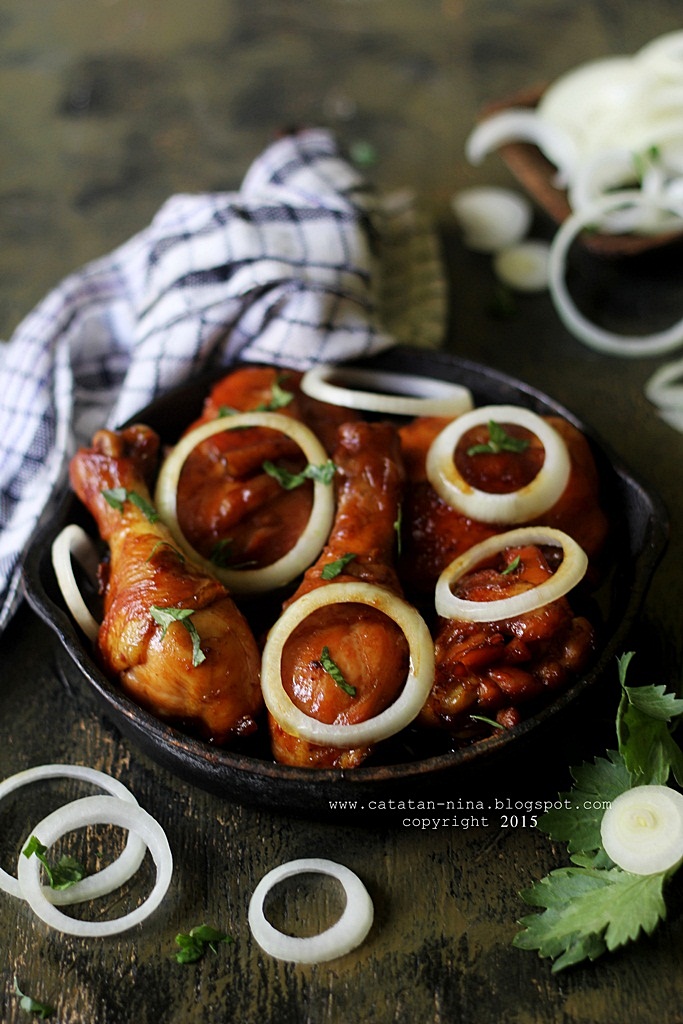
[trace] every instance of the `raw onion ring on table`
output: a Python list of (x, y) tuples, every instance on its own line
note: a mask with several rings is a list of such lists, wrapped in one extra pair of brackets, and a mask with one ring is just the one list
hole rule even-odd
[[(260, 881), (254, 890), (249, 904), (248, 921), (255, 940), (265, 952), (278, 959), (301, 963), (317, 963), (329, 961), (350, 952), (363, 942), (370, 930), (374, 919), (374, 907), (366, 888), (356, 874), (343, 865), (323, 858), (302, 858), (282, 864), (268, 872)], [(285, 879), (306, 872), (324, 874), (336, 878), (342, 885), (346, 898), (346, 905), (340, 918), (330, 927), (317, 935), (302, 937), (288, 935), (273, 927), (266, 919), (263, 908), (266, 897), (272, 888)]]
[(575, 337), (592, 348), (603, 353), (630, 357), (653, 356), (667, 353), (683, 344), (683, 318), (664, 330), (641, 336), (619, 335), (596, 325), (580, 312), (571, 298), (565, 279), (567, 256), (571, 245), (582, 230), (589, 226), (600, 226), (605, 215), (622, 210), (631, 211), (630, 230), (636, 230), (643, 217), (651, 214), (653, 208), (669, 210), (678, 216), (680, 229), (683, 230), (683, 203), (680, 198), (669, 198), (665, 192), (655, 195), (632, 189), (626, 189), (605, 196), (567, 218), (556, 234), (551, 245), (549, 268), (549, 284), (551, 296), (561, 320)]
[(601, 822), (601, 836), (603, 847), (608, 856), (623, 870), (638, 875), (647, 875), (667, 871), (677, 866), (683, 857), (683, 794), (665, 785), (637, 785), (615, 797), (605, 812)]
[(266, 428), (284, 433), (298, 444), (311, 465), (321, 465), (327, 462), (328, 456), (320, 441), (306, 425), (296, 419), (275, 413), (251, 411), (220, 418), (201, 424), (182, 437), (163, 463), (158, 477), (155, 494), (156, 508), (177, 542), (189, 556), (209, 573), (220, 579), (231, 591), (241, 594), (258, 593), (278, 588), (288, 583), (313, 562), (323, 548), (332, 525), (334, 513), (334, 495), (332, 486), (317, 479), (313, 480), (313, 505), (308, 523), (292, 548), (272, 564), (257, 568), (232, 569), (214, 564), (194, 549), (181, 530), (177, 513), (177, 493), (180, 476), (185, 462), (195, 447), (207, 439), (220, 432), (254, 426)]
[[(440, 575), (435, 590), (435, 608), (440, 617), (477, 622), (496, 622), (529, 613), (562, 597), (582, 580), (588, 567), (588, 559), (582, 548), (565, 532), (548, 527), (532, 526), (523, 527), (490, 537), (469, 549), (453, 561)], [(547, 580), (535, 587), (509, 597), (487, 601), (471, 601), (457, 597), (452, 591), (451, 586), (484, 561), (508, 548), (526, 545), (549, 545), (562, 547), (563, 560), (554, 574)]]
[[(566, 444), (557, 431), (538, 415), (522, 407), (501, 405), (480, 407), (459, 417), (448, 425), (436, 436), (427, 453), (426, 464), (427, 477), (442, 500), (464, 515), (484, 523), (520, 523), (536, 518), (553, 506), (565, 490), (569, 478), (571, 463)], [(518, 490), (505, 493), (493, 493), (481, 490), (467, 483), (455, 464), (454, 455), (458, 443), (470, 428), (491, 421), (501, 424), (511, 423), (524, 427), (534, 434), (542, 443), (545, 453), (543, 464), (533, 480)]]
[[(306, 593), (289, 605), (269, 632), (263, 652), (261, 679), (264, 700), (269, 712), (284, 731), (315, 744), (345, 749), (373, 744), (398, 733), (416, 718), (432, 688), (434, 673), (434, 645), (427, 626), (418, 611), (397, 595), (374, 584), (357, 581), (327, 584)], [(296, 706), (284, 688), (281, 675), (281, 658), (286, 641), (297, 625), (319, 608), (337, 603), (362, 603), (383, 612), (403, 630), (409, 645), (410, 667), (403, 689), (394, 702), (378, 714), (362, 722), (347, 724), (324, 723), (312, 717)]]
[(54, 539), (51, 551), (52, 562), (57, 582), (69, 610), (86, 636), (92, 641), (98, 637), (99, 624), (91, 613), (83, 597), (75, 576), (72, 560), (74, 558), (94, 581), (96, 577), (99, 560), (95, 544), (86, 531), (76, 524), (68, 524)]
[[(146, 901), (120, 918), (102, 921), (90, 921), (71, 918), (59, 910), (48, 898), (40, 881), (41, 863), (36, 857), (26, 857), (20, 853), (18, 865), (18, 878), (21, 891), (34, 912), (48, 925), (62, 932), (82, 937), (101, 937), (115, 935), (142, 922), (157, 908), (165, 895), (172, 877), (173, 859), (165, 832), (156, 820), (139, 805), (112, 796), (91, 796), (74, 801), (59, 808), (34, 827), (33, 834), (48, 848), (69, 831), (95, 824), (112, 824), (127, 829), (139, 837), (150, 851), (156, 866), (156, 877), (154, 886)], [(117, 886), (111, 885), (109, 891)]]
[[(473, 398), (469, 389), (461, 385), (431, 378), (380, 370), (360, 369), (333, 364), (316, 366), (306, 372), (300, 383), (300, 388), (306, 395), (319, 401), (356, 410), (410, 416), (455, 416), (473, 407)], [(361, 390), (332, 383), (330, 378), (338, 374), (350, 383), (366, 387), (370, 386), (383, 388), (381, 392)]]
[[(45, 887), (43, 891), (46, 898), (54, 904), (66, 905), (99, 897), (108, 893), (128, 880), (139, 868), (145, 854), (145, 845), (137, 835), (131, 832), (124, 849), (119, 858), (96, 874), (86, 877), (64, 890), (55, 890)], [(131, 792), (118, 780), (98, 770), (81, 765), (61, 764), (46, 764), (23, 770), (3, 780), (0, 784), (0, 802), (12, 792), (34, 782), (55, 778), (71, 778), (96, 785), (105, 790), (113, 797), (137, 805), (137, 801)], [(18, 898), (24, 898), (19, 881), (0, 868), (0, 889)]]

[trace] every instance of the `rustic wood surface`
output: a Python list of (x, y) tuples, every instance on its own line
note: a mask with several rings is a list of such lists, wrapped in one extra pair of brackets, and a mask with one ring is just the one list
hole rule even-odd
[[(510, 183), (509, 172), (493, 157), (477, 171), (465, 165), (462, 144), (481, 106), (606, 52), (631, 52), (656, 34), (679, 27), (680, 7), (673, 0), (580, 2), (576, 0), (341, 0), (240, 3), (236, 0), (62, 0), (52, 3), (6, 0), (0, 13), (0, 120), (3, 136), (0, 200), (0, 334), (6, 338), (41, 295), (71, 270), (140, 230), (171, 192), (236, 187), (251, 160), (279, 127), (296, 122), (330, 124), (365, 162), (381, 187), (412, 187), (430, 204), (441, 232), (452, 300), (447, 349), (520, 376), (576, 411), (667, 502), (673, 527), (669, 549), (654, 579), (633, 643), (653, 681), (675, 684), (680, 674), (683, 542), (683, 439), (656, 419), (642, 388), (660, 360), (612, 360), (581, 347), (560, 325), (547, 296), (521, 297), (505, 319), (494, 314), (495, 286), (488, 258), (464, 252), (448, 210), (454, 189), (470, 183)], [(55, 1005), (59, 1024), (179, 1022), (423, 1024), (679, 1024), (683, 1019), (683, 891), (679, 880), (669, 891), (669, 917), (652, 937), (597, 962), (553, 976), (548, 963), (510, 946), (524, 908), (518, 891), (564, 861), (564, 852), (527, 824), (506, 825), (502, 811), (458, 812), (458, 822), (423, 830), (409, 812), (379, 810), (359, 823), (340, 810), (322, 822), (239, 805), (187, 785), (149, 760), (120, 735), (39, 620), (25, 606), (2, 638), (0, 701), (0, 778), (41, 762), (77, 762), (99, 768), (123, 780), (166, 828), (176, 861), (168, 899), (146, 924), (113, 940), (74, 940), (47, 930), (18, 899), (0, 897), (3, 958), (0, 1019), (9, 1024), (28, 1019), (12, 990), (15, 975), (24, 991)], [(376, 905), (375, 925), (361, 949), (327, 965), (299, 966), (271, 960), (252, 941), (246, 919), (249, 896), (260, 877), (282, 860), (318, 855), (340, 860), (361, 875)], [(475, 779), (449, 781), (451, 797), (519, 803), (548, 799), (567, 786), (567, 764), (602, 753), (610, 742), (616, 680), (608, 680), (601, 698), (559, 736)], [(680, 248), (617, 267), (585, 255), (585, 280), (599, 284), (615, 318), (630, 326), (669, 322), (681, 316)], [(11, 871), (25, 830), (58, 800), (86, 792), (73, 782), (28, 789), (0, 806), (0, 864)], [(339, 898), (331, 886), (312, 887), (289, 886), (274, 911), (284, 928), (314, 930), (335, 916)], [(195, 965), (178, 965), (173, 958), (175, 934), (205, 921), (229, 932), (234, 940)], [(536, 229), (548, 237), (552, 227), (541, 218)]]

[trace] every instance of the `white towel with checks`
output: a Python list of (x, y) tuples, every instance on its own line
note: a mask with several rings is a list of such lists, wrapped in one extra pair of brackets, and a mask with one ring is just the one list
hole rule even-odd
[(435, 346), (441, 342), (445, 319), (444, 283), (436, 238), (408, 194), (378, 198), (340, 153), (333, 135), (317, 128), (278, 139), (257, 158), (237, 192), (174, 196), (163, 206), (150, 225), (119, 248), (68, 277), (30, 313), (0, 350), (0, 632), (21, 600), (21, 558), (51, 500), (64, 484), (68, 462), (77, 445), (88, 442), (96, 428), (120, 425), (157, 396), (203, 371), (246, 360), (304, 369), (316, 363), (358, 359), (399, 343)]

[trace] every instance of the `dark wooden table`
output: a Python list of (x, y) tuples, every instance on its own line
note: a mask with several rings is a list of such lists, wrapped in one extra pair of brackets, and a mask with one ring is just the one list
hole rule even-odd
[[(442, 236), (452, 304), (446, 348), (523, 378), (574, 410), (664, 499), (671, 517), (671, 544), (654, 580), (632, 641), (654, 682), (678, 682), (683, 611), (683, 438), (658, 420), (643, 395), (643, 385), (661, 360), (616, 360), (591, 352), (565, 333), (546, 295), (520, 298), (505, 319), (491, 312), (495, 287), (488, 258), (464, 252), (448, 213), (448, 196), (465, 183), (510, 180), (495, 158), (475, 172), (463, 161), (462, 144), (480, 104), (605, 52), (631, 52), (651, 36), (678, 27), (676, 6), (662, 0), (642, 5), (514, 2), (494, 5), (455, 0), (351, 0), (312, 5), (201, 1), (87, 3), (67, 0), (40, 10), (14, 0), (3, 5), (0, 51), (0, 110), (4, 140), (0, 198), (0, 319), (7, 338), (20, 317), (64, 274), (139, 230), (172, 191), (236, 187), (249, 162), (275, 129), (294, 120), (331, 124), (369, 162), (381, 186), (410, 185), (430, 202)], [(16, 899), (0, 897), (0, 927), (3, 937), (2, 1021), (28, 1020), (11, 988), (15, 974), (25, 992), (56, 1005), (55, 1020), (68, 1024), (119, 1024), (129, 1021), (339, 1024), (346, 1021), (490, 1024), (672, 1024), (683, 1021), (683, 902), (680, 881), (670, 889), (669, 918), (652, 937), (592, 964), (553, 976), (548, 963), (510, 946), (525, 907), (517, 892), (565, 860), (563, 852), (532, 827), (506, 827), (499, 811), (478, 815), (479, 821), (422, 829), (409, 814), (381, 809), (358, 824), (341, 810), (320, 822), (241, 805), (192, 787), (154, 763), (122, 737), (34, 614), (24, 606), (1, 640), (0, 777), (45, 762), (79, 762), (120, 777), (166, 828), (177, 865), (167, 899), (146, 924), (114, 940), (75, 940), (50, 932)], [(250, 895), (261, 876), (282, 860), (327, 855), (348, 865), (363, 879), (376, 905), (375, 925), (361, 949), (326, 965), (297, 967), (264, 956), (250, 936), (246, 915)], [(613, 679), (593, 713), (561, 736), (477, 779), (451, 779), (451, 795), (522, 803), (551, 797), (566, 786), (569, 760), (600, 754), (611, 741)], [(651, 296), (671, 321), (681, 315), (683, 290), (676, 278), (681, 249), (614, 268), (585, 256), (588, 277), (607, 282), (634, 322), (650, 324)], [(11, 871), (24, 830), (56, 800), (85, 792), (67, 782), (30, 790), (0, 806), (0, 863)], [(335, 897), (330, 886), (313, 895), (291, 887), (279, 910), (283, 926), (317, 928), (335, 914)], [(235, 939), (194, 966), (174, 960), (174, 936), (205, 920)]]

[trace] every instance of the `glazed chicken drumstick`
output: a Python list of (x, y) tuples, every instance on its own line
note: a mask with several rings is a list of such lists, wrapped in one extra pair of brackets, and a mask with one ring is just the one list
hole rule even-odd
[(110, 558), (105, 568), (104, 615), (97, 640), (97, 654), (104, 668), (135, 701), (163, 719), (177, 723), (218, 745), (253, 730), (262, 705), (260, 686), (260, 654), (249, 627), (223, 585), (191, 564), (177, 549), (169, 532), (158, 519), (151, 505), (147, 481), (156, 464), (159, 439), (149, 427), (135, 425), (120, 432), (98, 431), (91, 446), (77, 451), (70, 468), (72, 486), (97, 523), (102, 539), (109, 544)]
[[(355, 603), (342, 603), (319, 608), (295, 628), (285, 644), (282, 659), (282, 684), (295, 704), (308, 714), (324, 722), (348, 724), (368, 720), (393, 702), (408, 672), (409, 653), (406, 639), (398, 626), (378, 609)], [(332, 582), (359, 581), (378, 585), (398, 595), (402, 592), (392, 563), (396, 547), (396, 529), (403, 487), (403, 472), (397, 433), (390, 423), (352, 423), (343, 424), (338, 433), (338, 443), (333, 455), (338, 489), (336, 518), (328, 542), (317, 562), (307, 571), (300, 586), (288, 604), (312, 590)], [(368, 747), (347, 750), (317, 745), (286, 733), (270, 716), (270, 726), (274, 755), (281, 763), (312, 767), (354, 767), (370, 754)], [(324, 651), (342, 675), (337, 681), (325, 666)]]

